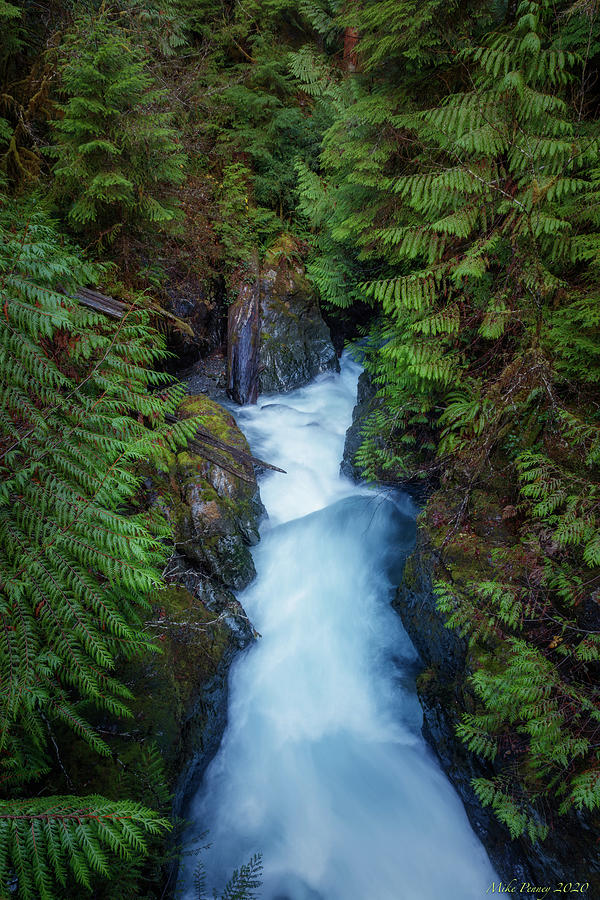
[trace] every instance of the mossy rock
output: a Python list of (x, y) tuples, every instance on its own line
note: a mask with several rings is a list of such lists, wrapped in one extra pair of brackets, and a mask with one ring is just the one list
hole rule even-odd
[(232, 415), (219, 404), (204, 394), (188, 395), (179, 406), (179, 413), (182, 418), (202, 417), (204, 427), (216, 437), (232, 445), (237, 449), (249, 451), (246, 439), (237, 426)]
[[(145, 632), (156, 636), (158, 651), (118, 665), (115, 675), (134, 695), (128, 703), (132, 717), (117, 719), (93, 709), (85, 711), (112, 753), (101, 757), (83, 740), (56, 726), (62, 754), (50, 777), (48, 791), (54, 794), (100, 795), (112, 799), (133, 799), (168, 816), (173, 808), (173, 798), (182, 776), (210, 742), (214, 753), (212, 694), (218, 684), (226, 697), (227, 667), (240, 646), (223, 615), (212, 611), (186, 588), (171, 586), (156, 593), (144, 627)], [(172, 853), (162, 837), (152, 838), (150, 858), (141, 866), (125, 868), (120, 875), (119, 894), (109, 882), (98, 881), (94, 896), (99, 900), (133, 897), (128, 891), (129, 878), (144, 880), (149, 884), (147, 898), (162, 897), (163, 865), (170, 866)], [(65, 900), (81, 897), (80, 886), (65, 889)], [(221, 599), (223, 606), (235, 600), (225, 592)]]
[[(483, 665), (491, 673), (505, 672), (507, 647), (493, 631), (471, 647), (455, 630), (447, 629), (445, 616), (437, 608), (432, 583), (437, 579), (446, 579), (467, 592), (473, 583), (489, 580), (494, 561), (494, 550), (513, 547), (519, 539), (517, 512), (512, 507), (502, 485), (475, 489), (470, 494), (465, 517), (457, 527), (457, 514), (464, 502), (464, 491), (449, 480), (432, 495), (420, 519), (417, 545), (405, 568), (405, 578), (394, 603), (426, 667), (417, 680), (417, 690), (423, 709), (423, 734), (436, 752), (443, 768), (460, 795), (473, 828), (481, 838), (499, 875), (507, 880), (514, 877), (537, 884), (548, 884), (552, 881), (588, 880), (594, 890), (600, 889), (600, 866), (596, 843), (598, 814), (570, 812), (556, 820), (546, 841), (533, 845), (524, 837), (512, 842), (506, 827), (499, 822), (490, 807), (482, 807), (472, 787), (473, 778), (492, 778), (503, 771), (505, 750), (493, 761), (484, 759), (469, 751), (456, 734), (456, 727), (465, 713), (474, 713), (479, 707), (469, 676)], [(527, 576), (527, 557), (513, 554), (510, 563), (512, 577)]]
[[(162, 471), (154, 473), (151, 479), (156, 491), (156, 502), (171, 522), (176, 550), (187, 558), (203, 573), (227, 587), (242, 589), (255, 577), (255, 570), (250, 549), (259, 539), (258, 524), (264, 512), (255, 478), (248, 480), (233, 473), (241, 468), (239, 462), (225, 450), (207, 444), (207, 455), (188, 449), (169, 456)], [(195, 395), (184, 399), (179, 412), (185, 417), (199, 417), (204, 427), (219, 440), (237, 450), (250, 454), (248, 444), (231, 415), (217, 403), (204, 395)]]
[(267, 271), (262, 281), (261, 300), (261, 325), (259, 355), (259, 386), (261, 392), (285, 392), (306, 384), (318, 374), (328, 371), (339, 371), (339, 365), (328, 328), (321, 316), (317, 298), (312, 287), (307, 280), (301, 266), (280, 265)]
[[(153, 744), (158, 747), (165, 766), (165, 777), (169, 786), (173, 787), (186, 755), (193, 749), (185, 746), (183, 732), (185, 723), (194, 712), (202, 686), (215, 675), (232, 640), (231, 633), (222, 616), (211, 611), (185, 588), (171, 586), (157, 593), (144, 630), (156, 639), (157, 652), (119, 664), (116, 676), (133, 693), (133, 699), (128, 702), (132, 717), (121, 720), (108, 719), (103, 715), (97, 715), (95, 723), (122, 763), (134, 768), (143, 758), (143, 748)], [(95, 792), (111, 797), (120, 796), (119, 779), (115, 777), (115, 759), (100, 757), (81, 741), (62, 760), (68, 778), (84, 792)]]

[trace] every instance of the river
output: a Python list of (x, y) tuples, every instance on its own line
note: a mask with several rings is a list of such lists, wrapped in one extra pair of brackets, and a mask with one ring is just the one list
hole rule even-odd
[[(338, 474), (345, 432), (350, 423), (360, 368), (345, 356), (340, 375), (324, 375), (305, 388), (280, 396), (261, 396), (258, 405), (238, 409), (235, 415), (255, 454), (285, 469), (287, 474), (268, 473), (261, 479), (261, 495), (268, 512), (254, 556), (258, 578), (239, 597), (261, 638), (235, 662), (230, 673), (229, 723), (220, 748), (187, 812), (196, 832), (207, 831), (211, 849), (202, 853), (210, 887), (222, 888), (230, 872), (259, 850), (264, 857), (263, 900), (482, 900), (495, 876), (484, 849), (470, 827), (461, 802), (420, 734), (421, 716), (414, 685), (419, 660), (389, 601), (415, 537), (415, 511), (408, 497), (360, 488)], [(185, 900), (193, 900), (193, 857), (184, 869), (181, 883)]]

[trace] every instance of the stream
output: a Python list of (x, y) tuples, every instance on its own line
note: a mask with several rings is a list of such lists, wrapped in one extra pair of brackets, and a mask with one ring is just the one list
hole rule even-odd
[[(230, 672), (229, 723), (218, 752), (187, 812), (197, 843), (205, 830), (212, 848), (202, 853), (210, 887), (222, 888), (233, 869), (260, 850), (264, 866), (262, 899), (278, 900), (483, 900), (496, 875), (467, 819), (462, 804), (421, 735), (421, 713), (414, 686), (419, 660), (390, 601), (415, 538), (415, 510), (408, 496), (367, 489), (339, 476), (339, 466), (355, 400), (359, 366), (344, 356), (341, 375), (323, 375), (307, 387), (284, 395), (262, 395), (257, 405), (236, 409), (236, 417), (255, 454), (286, 470), (286, 475), (270, 472), (261, 478), (261, 495), (268, 512), (254, 556), (258, 578), (239, 597), (261, 638), (236, 660)], [(195, 859), (190, 857), (180, 879), (184, 900), (197, 900), (192, 884)]]

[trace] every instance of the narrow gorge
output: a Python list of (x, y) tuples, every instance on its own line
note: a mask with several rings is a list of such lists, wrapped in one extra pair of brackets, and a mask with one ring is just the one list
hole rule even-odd
[[(448, 897), (452, 900), (480, 900), (496, 877), (484, 850), (472, 832), (460, 802), (420, 735), (421, 717), (414, 681), (420, 663), (390, 603), (415, 537), (415, 507), (406, 493), (361, 488), (338, 474), (360, 368), (345, 357), (340, 375), (321, 375), (309, 386), (284, 395), (262, 394), (257, 406), (241, 408), (236, 417), (254, 452), (286, 470), (287, 475), (271, 473), (261, 478), (261, 493), (268, 515), (253, 554), (258, 577), (238, 598), (261, 637), (235, 662), (230, 674), (229, 721), (218, 753), (208, 769), (202, 789), (190, 802), (186, 816), (213, 846), (204, 855), (211, 887), (223, 886), (229, 873), (259, 850), (264, 855), (263, 897), (296, 900), (345, 900)], [(184, 898), (192, 900), (193, 857), (181, 877)]]
[(579, 0), (0, 0), (0, 900), (483, 900), (489, 895), (600, 897), (600, 1)]

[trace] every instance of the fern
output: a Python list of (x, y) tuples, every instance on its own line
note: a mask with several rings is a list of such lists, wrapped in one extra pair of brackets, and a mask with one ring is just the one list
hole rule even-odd
[(170, 826), (167, 820), (131, 801), (110, 802), (99, 796), (84, 797), (55, 797), (35, 800), (0, 802), (0, 884), (5, 891), (14, 873), (17, 878), (19, 897), (46, 900), (57, 897), (56, 884), (66, 886), (69, 871), (78, 883), (85, 888), (91, 889), (93, 874), (109, 875), (110, 869), (109, 856), (116, 855), (129, 860), (145, 852), (147, 835), (157, 834)]
[[(580, 623), (579, 610), (595, 589), (600, 558), (597, 467), (600, 443), (594, 391), (598, 381), (598, 140), (591, 96), (582, 79), (583, 60), (600, 35), (597, 12), (565, 15), (547, 0), (519, 3), (513, 19), (499, 20), (487, 6), (474, 27), (476, 5), (368, 2), (351, 6), (339, 18), (360, 31), (359, 59), (368, 76), (355, 76), (352, 88), (338, 98), (334, 123), (325, 135), (319, 166), (301, 168), (301, 205), (317, 231), (317, 247), (308, 271), (326, 299), (341, 307), (366, 301), (378, 312), (366, 345), (365, 366), (379, 392), (355, 460), (366, 478), (404, 479), (435, 474), (443, 478), (442, 496), (457, 492), (459, 510), (443, 541), (448, 576), (436, 584), (439, 610), (468, 641), (477, 662), (469, 687), (476, 701), (458, 725), (458, 733), (473, 752), (492, 760), (501, 774), (493, 781), (474, 784), (479, 796), (516, 835), (538, 840), (546, 834), (544, 803), (595, 808), (594, 749), (599, 700), (591, 671), (598, 658), (597, 639)], [(508, 535), (492, 554), (492, 571), (478, 574), (491, 551), (468, 521), (473, 486), (510, 496)], [(327, 78), (306, 63), (303, 74), (315, 95)], [(451, 554), (473, 561), (475, 571), (462, 579)]]
[[(155, 513), (137, 512), (130, 506), (141, 481), (135, 471), (139, 459), (155, 458), (183, 443), (197, 425), (192, 419), (175, 426), (165, 424), (165, 413), (176, 409), (182, 390), (148, 367), (165, 352), (142, 307), (136, 301), (117, 325), (83, 307), (71, 296), (79, 285), (97, 281), (106, 271), (81, 259), (36, 202), (0, 209), (0, 364), (4, 378), (0, 394), (0, 540), (2, 547), (0, 614), (0, 746), (3, 752), (1, 791), (27, 790), (26, 783), (49, 771), (48, 738), (56, 728), (80, 737), (102, 756), (111, 751), (86, 717), (86, 704), (114, 715), (128, 715), (129, 690), (111, 674), (117, 660), (156, 650), (138, 626), (149, 595), (160, 583), (170, 529)], [(68, 867), (81, 885), (90, 886), (93, 873), (107, 874), (111, 856), (138, 857), (145, 852), (147, 837), (167, 828), (167, 822), (134, 802), (72, 797), (16, 800), (0, 799), (0, 891), (5, 892), (15, 876), (21, 896), (55, 897)]]
[[(262, 886), (262, 854), (256, 852), (247, 863), (243, 864), (233, 872), (227, 883), (221, 892), (214, 889), (212, 893), (213, 900), (256, 900), (259, 896), (255, 891)], [(201, 861), (196, 868), (193, 879), (193, 885), (198, 900), (207, 900), (207, 880), (204, 862)], [(210, 843), (200, 848), (203, 852), (210, 849)]]
[(232, 875), (220, 897), (219, 900), (254, 900), (258, 896), (255, 891), (261, 886), (262, 858), (260, 854), (255, 854), (248, 863), (244, 864), (237, 870)]

